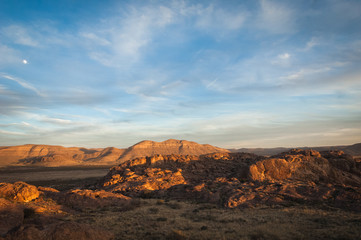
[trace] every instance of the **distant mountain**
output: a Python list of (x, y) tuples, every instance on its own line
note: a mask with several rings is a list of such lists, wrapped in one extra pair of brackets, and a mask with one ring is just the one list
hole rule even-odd
[[(298, 149), (312, 149), (318, 151), (338, 150), (342, 150), (346, 153), (356, 157), (360, 157), (361, 155), (361, 143), (357, 143), (357, 144), (342, 146), (332, 146), (312, 147), (295, 147)], [(280, 147), (276, 148), (247, 148), (233, 149), (229, 149), (230, 152), (238, 152), (253, 153), (257, 155), (264, 156), (270, 156), (274, 155), (291, 150), (292, 148), (287, 148)]]
[(191, 141), (170, 139), (162, 142), (146, 141), (140, 142), (128, 148), (125, 152), (121, 157), (122, 162), (124, 161), (133, 159), (137, 157), (146, 156), (151, 156), (156, 154), (167, 155), (173, 154), (186, 155), (195, 155), (197, 156), (208, 153), (225, 152), (229, 152), (228, 150), (212, 146), (208, 144), (200, 144)]
[(31, 144), (18, 146), (0, 147), (0, 167), (9, 166), (46, 166), (50, 167), (63, 166), (88, 165), (115, 165), (134, 158), (154, 155), (157, 154), (165, 154), (200, 155), (209, 153), (224, 152), (228, 152), (228, 150), (216, 147), (206, 144), (199, 144), (191, 141), (170, 139), (163, 142), (143, 141), (125, 149), (119, 149), (112, 147), (101, 149), (90, 149), (74, 147), (68, 147), (45, 145), (35, 145)]
[(20, 146), (4, 147), (0, 147), (0, 166), (19, 165), (26, 165), (47, 166), (51, 167), (60, 166), (85, 165), (110, 165), (114, 163), (125, 150), (123, 149), (112, 148), (96, 149), (91, 149), (72, 147), (68, 148), (60, 146), (42, 145), (36, 145), (29, 144)]

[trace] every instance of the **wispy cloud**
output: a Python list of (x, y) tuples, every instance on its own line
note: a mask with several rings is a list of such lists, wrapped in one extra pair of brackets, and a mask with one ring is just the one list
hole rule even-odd
[(7, 37), (12, 39), (15, 43), (27, 46), (35, 47), (39, 45), (39, 44), (31, 35), (28, 31), (27, 29), (17, 25), (11, 25), (2, 29), (2, 31)]
[(227, 11), (217, 6), (210, 4), (209, 6), (197, 5), (196, 7), (192, 6), (188, 7), (188, 16), (193, 14), (196, 18), (196, 27), (200, 28), (206, 31), (211, 31), (209, 30), (216, 29), (220, 32), (236, 30), (242, 28), (248, 15), (248, 13), (244, 10), (236, 9), (232, 11)]
[(258, 28), (263, 29), (271, 33), (278, 34), (290, 33), (295, 31), (294, 26), (295, 16), (295, 12), (291, 9), (285, 5), (277, 1), (265, 0), (260, 0), (260, 10), (257, 17), (257, 24)]
[(42, 97), (46, 96), (45, 95), (32, 85), (24, 80), (23, 80), (19, 78), (15, 77), (2, 73), (0, 73), (0, 77), (6, 79), (13, 81), (17, 83), (22, 86), (22, 87), (32, 91), (36, 93), (38, 96)]
[(0, 67), (3, 65), (16, 64), (21, 62), (21, 58), (19, 52), (15, 50), (14, 49), (0, 43)]
[(312, 49), (314, 47), (320, 44), (319, 39), (315, 37), (313, 37), (306, 43), (306, 47), (305, 45), (304, 49), (301, 50), (305, 51), (308, 51)]
[[(83, 30), (80, 35), (87, 40), (89, 51), (89, 56), (93, 59), (107, 66), (113, 66), (117, 67), (127, 65), (139, 59), (144, 48), (151, 42), (159, 30), (173, 22), (173, 14), (172, 10), (164, 6), (154, 7), (150, 6), (139, 8), (128, 7), (127, 12), (123, 12), (124, 16), (120, 17), (111, 17), (97, 24), (96, 28), (92, 29)], [(95, 51), (97, 45), (101, 46), (104, 49)]]

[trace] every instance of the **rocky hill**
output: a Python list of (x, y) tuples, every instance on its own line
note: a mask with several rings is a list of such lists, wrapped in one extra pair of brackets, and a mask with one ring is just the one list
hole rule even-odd
[(205, 144), (204, 145), (189, 141), (181, 140), (175, 140), (171, 139), (163, 142), (143, 141), (132, 146), (126, 149), (119, 149), (112, 147), (101, 149), (91, 149), (72, 147), (68, 148), (60, 146), (40, 145), (33, 145), (31, 144), (19, 146), (5, 147), (0, 147), (0, 167), (9, 166), (46, 166), (50, 167), (84, 165), (115, 165), (134, 158), (146, 156), (150, 156), (156, 154), (173, 154), (196, 155), (218, 152), (228, 152), (228, 150), (219, 148)]
[(176, 199), (184, 199), (215, 203), (230, 208), (259, 205), (286, 204), (293, 202), (324, 203), (339, 207), (361, 210), (361, 163), (356, 161), (353, 157), (341, 151), (331, 151), (319, 152), (312, 150), (294, 149), (272, 157), (263, 157), (246, 153), (218, 153), (199, 156), (169, 155), (164, 156), (160, 155), (140, 158), (125, 162), (118, 166), (113, 167), (98, 187), (114, 193), (120, 193), (132, 197), (166, 197)]
[(157, 154), (166, 155), (174, 154), (181, 155), (193, 155), (198, 156), (203, 154), (221, 152), (228, 152), (228, 150), (216, 147), (206, 144), (200, 144), (191, 141), (170, 139), (162, 142), (146, 141), (140, 142), (126, 149), (124, 153), (121, 157), (122, 162), (133, 159), (139, 157), (152, 156)]
[[(339, 150), (356, 157), (361, 157), (361, 143), (357, 143), (357, 144), (341, 146), (333, 146), (313, 147), (296, 147), (299, 149), (312, 149), (318, 151), (324, 151)], [(293, 148), (289, 148), (279, 147), (277, 148), (248, 148), (232, 149), (228, 149), (232, 152), (241, 152), (252, 153), (263, 156), (270, 156), (284, 152), (291, 150)]]

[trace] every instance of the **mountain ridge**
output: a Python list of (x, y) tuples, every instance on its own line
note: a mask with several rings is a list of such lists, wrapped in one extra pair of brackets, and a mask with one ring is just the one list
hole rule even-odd
[(209, 145), (210, 144), (199, 144), (195, 142), (184, 140), (169, 139), (162, 142), (157, 142), (148, 140), (144, 140), (124, 149), (119, 149), (114, 147), (100, 148), (91, 148), (89, 149), (81, 147), (67, 147), (52, 145), (48, 145), (28, 144), (16, 146), (6, 146), (0, 147), (0, 166), (23, 166), (29, 165), (55, 167), (60, 166), (89, 165), (115, 165), (134, 158), (154, 155), (157, 154), (172, 154), (195, 155), (199, 155), (216, 152), (228, 152), (228, 150)]
[(327, 146), (304, 147), (288, 147), (290, 148), (285, 147), (265, 148), (247, 148), (231, 149), (227, 149), (231, 152), (240, 152), (253, 153), (257, 155), (264, 156), (270, 156), (282, 153), (288, 151), (292, 149), (301, 149), (308, 150), (310, 149), (318, 151), (340, 150), (355, 157), (360, 157), (361, 155), (361, 143), (354, 143), (356, 144), (349, 145)]

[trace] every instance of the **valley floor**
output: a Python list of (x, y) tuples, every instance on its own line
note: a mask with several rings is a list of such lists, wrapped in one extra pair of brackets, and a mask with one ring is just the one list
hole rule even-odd
[(68, 167), (26, 167), (23, 166), (19, 167), (14, 167), (0, 168), (0, 182), (7, 182), (12, 183), (18, 181), (23, 181), (34, 185), (47, 187), (51, 187), (55, 188), (59, 190), (67, 190), (75, 187), (94, 184), (98, 180), (102, 177), (106, 175), (109, 170), (110, 166), (94, 166), (86, 167), (82, 166)]
[(141, 199), (138, 207), (128, 211), (120, 211), (114, 207), (85, 211), (68, 216), (67, 220), (90, 224), (107, 230), (114, 233), (117, 239), (361, 239), (361, 214), (322, 206), (308, 206), (300, 205), (286, 206), (260, 207), (244, 209), (224, 209), (211, 204), (199, 204), (195, 203), (152, 199)]

